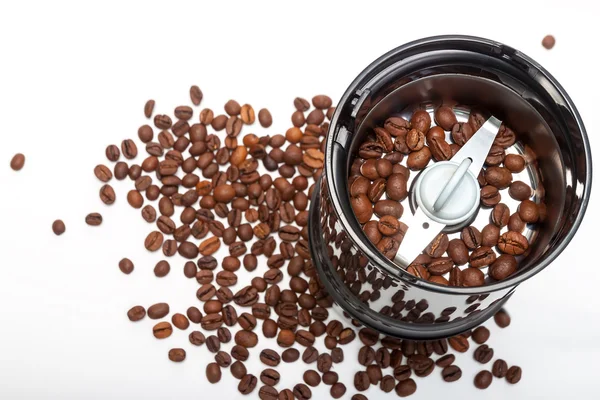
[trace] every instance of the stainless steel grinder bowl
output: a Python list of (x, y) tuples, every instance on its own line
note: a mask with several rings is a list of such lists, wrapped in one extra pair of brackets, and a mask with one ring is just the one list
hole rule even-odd
[[(355, 79), (341, 98), (331, 122), (326, 144), (325, 169), (312, 198), (309, 222), (311, 255), (324, 289), (355, 322), (395, 337), (424, 340), (448, 337), (475, 327), (497, 312), (519, 284), (549, 265), (569, 243), (578, 228), (586, 209), (591, 189), (592, 160), (584, 125), (574, 105), (560, 84), (544, 69), (529, 57), (506, 45), (482, 38), (452, 35), (421, 39), (394, 49), (373, 62)], [(528, 230), (527, 237), (536, 239), (521, 261), (517, 273), (505, 280), (478, 287), (462, 287), (442, 286), (418, 279), (382, 255), (366, 237), (351, 208), (348, 187), (349, 169), (357, 149), (369, 131), (377, 124), (382, 124), (391, 113), (401, 114), (415, 105), (430, 110), (444, 99), (451, 99), (462, 105), (476, 105), (486, 109), (517, 131), (519, 143), (514, 150), (526, 154), (530, 148), (537, 156), (525, 174), (537, 194), (544, 195), (548, 216), (538, 229)]]

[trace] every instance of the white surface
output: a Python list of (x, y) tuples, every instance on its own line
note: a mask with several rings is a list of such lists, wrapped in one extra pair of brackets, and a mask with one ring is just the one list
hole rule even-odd
[[(151, 320), (131, 324), (124, 315), (131, 305), (168, 301), (177, 312), (195, 303), (195, 281), (185, 280), (176, 261), (167, 278), (157, 280), (151, 271), (159, 256), (146, 254), (142, 242), (150, 227), (125, 202), (124, 191), (130, 183), (115, 183), (119, 198), (112, 208), (100, 204), (93, 167), (104, 160), (104, 146), (135, 136), (139, 125), (146, 122), (141, 111), (147, 98), (155, 98), (157, 112), (171, 112), (176, 105), (187, 104), (190, 84), (198, 84), (206, 95), (204, 104), (218, 111), (229, 97), (271, 110), (275, 120), (271, 133), (282, 132), (288, 126), (293, 97), (326, 93), (337, 99), (355, 76), (376, 57), (404, 42), (424, 36), (445, 33), (464, 33), (493, 38), (518, 48), (541, 63), (560, 81), (577, 105), (587, 127), (594, 150), (598, 151), (598, 27), (593, 2), (497, 2), (394, 2), (276, 2), (261, 5), (244, 2), (101, 2), (3, 2), (0, 6), (0, 99), (2, 142), (0, 149), (2, 193), (0, 306), (0, 399), (203, 399), (240, 397), (228, 371), (219, 386), (206, 383), (203, 366), (211, 356), (206, 348), (190, 349), (185, 332), (175, 332), (169, 340), (158, 341), (151, 336)], [(418, 381), (419, 389), (413, 399), (430, 399), (439, 394), (448, 399), (525, 399), (598, 398), (597, 360), (600, 355), (599, 335), (600, 297), (596, 296), (600, 270), (589, 253), (597, 250), (598, 203), (596, 195), (574, 242), (552, 266), (519, 288), (508, 306), (514, 325), (501, 332), (490, 323), (495, 354), (524, 368), (523, 381), (514, 387), (496, 380), (486, 392), (473, 389), (472, 378), (478, 367), (470, 360), (459, 360), (464, 376), (458, 383), (446, 384), (437, 375)], [(303, 363), (281, 367), (284, 385), (300, 381)], [(102, 211), (106, 221), (100, 229), (86, 226), (82, 219), (90, 211)], [(8, 169), (9, 160), (15, 152), (25, 152), (28, 161), (20, 174)], [(190, 350), (184, 364), (168, 362), (167, 349), (180, 346)], [(353, 362), (335, 367), (348, 387), (347, 400), (352, 393)], [(116, 263), (126, 255), (137, 264), (131, 276), (120, 274)], [(68, 232), (58, 239), (51, 232), (51, 222), (58, 217), (65, 220)], [(539, 41), (549, 32), (558, 38), (553, 51), (543, 49)], [(396, 398), (373, 387), (366, 393), (371, 399)], [(358, 341), (344, 349), (348, 360), (355, 357)], [(325, 398), (326, 385), (313, 390), (313, 399)], [(257, 376), (260, 367), (251, 363)]]

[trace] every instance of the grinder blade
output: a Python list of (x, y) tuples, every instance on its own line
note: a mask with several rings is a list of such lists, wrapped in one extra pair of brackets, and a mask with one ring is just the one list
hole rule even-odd
[(404, 220), (408, 228), (396, 254), (393, 261), (403, 268), (407, 268), (412, 262), (446, 226), (462, 222), (469, 218), (477, 209), (479, 205), (479, 188), (477, 177), (492, 146), (502, 122), (492, 115), (464, 145), (450, 161), (436, 162), (421, 173), (413, 187), (416, 197), (416, 210), (414, 214), (407, 214)]

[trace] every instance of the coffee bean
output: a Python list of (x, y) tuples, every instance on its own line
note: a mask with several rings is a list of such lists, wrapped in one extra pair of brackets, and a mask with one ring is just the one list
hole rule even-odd
[(430, 160), (431, 160), (432, 154), (429, 147), (425, 146), (420, 150), (415, 152), (411, 152), (408, 157), (407, 162), (407, 167), (412, 170), (422, 170), (428, 165)]
[(213, 353), (217, 353), (220, 349), (220, 342), (217, 336), (216, 335), (212, 335), (206, 338), (206, 345), (208, 350)]
[(473, 136), (474, 132), (472, 128), (468, 123), (464, 123), (460, 122), (453, 125), (451, 131), (451, 135), (453, 140), (457, 145), (462, 146)]
[(507, 374), (508, 370), (508, 366), (506, 362), (505, 361), (501, 359), (497, 359), (493, 364), (492, 371), (493, 376), (494, 376), (498, 378), (504, 378)]
[(480, 372), (475, 376), (474, 380), (474, 384), (476, 388), (481, 389), (487, 389), (490, 385), (492, 381), (492, 375), (489, 371), (484, 370)]
[(167, 337), (171, 336), (173, 330), (172, 325), (168, 322), (164, 321), (157, 324), (153, 327), (153, 334), (156, 338), (161, 339), (167, 338)]
[(510, 217), (510, 210), (506, 204), (501, 203), (496, 205), (492, 211), (491, 216), (491, 222), (500, 228), (502, 228), (507, 225)]
[(284, 362), (289, 363), (294, 362), (299, 359), (299, 355), (300, 355), (298, 350), (293, 348), (290, 348), (285, 350), (282, 354), (281, 358)]
[(508, 227), (509, 231), (517, 232), (518, 233), (522, 233), (526, 226), (526, 224), (520, 217), (518, 212), (514, 213), (513, 213), (509, 219)]
[(469, 343), (466, 338), (461, 335), (457, 335), (450, 338), (448, 340), (449, 345), (456, 351), (462, 353), (466, 352), (469, 348)]
[(367, 400), (369, 399), (365, 396), (361, 394), (356, 394), (352, 396), (351, 400)]
[(470, 256), (469, 261), (470, 266), (476, 268), (481, 268), (489, 265), (495, 261), (496, 257), (494, 250), (489, 247), (485, 246), (481, 246), (473, 251)]
[(520, 204), (518, 208), (518, 212), (521, 219), (523, 221), (526, 223), (534, 223), (538, 221), (539, 217), (539, 212), (538, 205), (534, 202), (530, 200), (523, 200)]
[(221, 379), (221, 369), (217, 363), (216, 362), (212, 362), (207, 365), (206, 370), (206, 376), (208, 381), (213, 384), (219, 382)]
[(234, 337), (236, 344), (237, 344), (244, 347), (249, 348), (255, 347), (258, 342), (258, 338), (256, 334), (254, 332), (242, 330), (237, 332)]
[(324, 384), (328, 385), (332, 385), (338, 382), (339, 378), (338, 374), (337, 373), (332, 371), (327, 371), (329, 372), (324, 373), (322, 377), (322, 380)]
[(199, 309), (196, 307), (192, 306), (187, 309), (186, 314), (189, 320), (194, 323), (197, 324), (201, 322), (203, 316)]
[(310, 389), (304, 384), (298, 384), (294, 386), (293, 391), (293, 395), (299, 400), (307, 400), (311, 398), (312, 397), (312, 393)]
[(354, 385), (357, 391), (364, 391), (368, 389), (370, 385), (370, 381), (368, 375), (365, 371), (360, 371), (355, 374), (354, 379)]
[(471, 250), (475, 249), (481, 245), (482, 236), (479, 230), (472, 226), (463, 228), (461, 232), (461, 238), (466, 246)]
[(305, 363), (309, 364), (314, 362), (317, 361), (319, 355), (318, 351), (314, 347), (310, 346), (305, 349), (305, 350), (302, 355), (302, 359)]
[(513, 173), (518, 173), (523, 171), (525, 167), (525, 162), (524, 158), (520, 155), (516, 154), (510, 154), (506, 156), (504, 161), (504, 165), (507, 169)]
[(474, 355), (474, 359), (479, 362), (483, 364), (485, 364), (489, 362), (493, 357), (494, 352), (493, 349), (488, 347), (488, 346), (484, 344), (482, 345), (481, 345), (475, 350)]
[(509, 314), (503, 309), (499, 311), (494, 315), (494, 320), (496, 323), (500, 328), (504, 328), (510, 325), (511, 320)]
[(61, 220), (55, 220), (52, 225), (52, 229), (54, 234), (58, 236), (62, 235), (66, 230), (66, 228), (64, 222)]
[(445, 140), (444, 138), (433, 137), (428, 143), (431, 154), (436, 161), (442, 161), (449, 160), (452, 156), (452, 150), (449, 144)]
[(554, 36), (552, 35), (547, 35), (543, 38), (542, 42), (542, 46), (546, 49), (549, 50), (553, 48), (555, 46), (556, 40)]
[(498, 204), (501, 199), (501, 195), (499, 191), (496, 187), (490, 185), (486, 185), (481, 188), (480, 195), (481, 202), (484, 206), (488, 207), (492, 207)]
[(313, 370), (308, 370), (304, 372), (303, 377), (304, 382), (308, 385), (314, 387), (318, 386), (321, 382), (321, 377), (318, 372), (317, 372)]
[(239, 361), (236, 361), (231, 364), (230, 369), (231, 373), (236, 379), (240, 379), (247, 374), (247, 370), (243, 362)]
[(127, 315), (130, 321), (134, 322), (138, 321), (142, 319), (146, 316), (146, 311), (144, 307), (139, 305), (131, 308), (127, 313)]
[(411, 395), (415, 393), (417, 387), (415, 381), (411, 379), (407, 379), (401, 381), (397, 384), (395, 389), (396, 393), (399, 397), (406, 397)]
[(174, 348), (169, 351), (168, 356), (171, 361), (176, 362), (180, 362), (184, 361), (186, 357), (186, 353), (184, 349), (178, 348)]
[(119, 269), (125, 274), (130, 274), (134, 269), (134, 265), (132, 261), (127, 258), (123, 258), (119, 263)]
[(482, 245), (485, 246), (493, 247), (497, 245), (500, 233), (500, 228), (493, 224), (488, 224), (483, 228), (482, 232)]
[(450, 131), (455, 124), (457, 124), (457, 120), (452, 108), (448, 106), (442, 105), (435, 110), (434, 115), (434, 119), (436, 124), (440, 126), (446, 131)]
[(469, 254), (468, 250), (464, 242), (460, 239), (454, 239), (448, 242), (447, 252), (450, 257), (455, 264), (459, 265), (463, 265), (468, 262)]
[(452, 382), (456, 381), (460, 379), (462, 375), (462, 371), (458, 366), (452, 365), (450, 365), (443, 368), (442, 373), (442, 377), (445, 382)]
[(200, 243), (199, 248), (199, 253), (203, 255), (204, 256), (212, 255), (213, 254), (219, 249), (220, 245), (220, 241), (218, 237), (212, 237), (210, 238), (205, 240)]
[(521, 234), (517, 232), (512, 231), (508, 231), (501, 235), (498, 242), (498, 247), (500, 251), (506, 254), (515, 255), (520, 255), (524, 253), (528, 248), (529, 244), (526, 238)]
[(527, 184), (521, 181), (515, 181), (510, 184), (509, 189), (509, 194), (512, 198), (516, 200), (521, 201), (529, 199), (532, 195), (532, 191), (531, 187)]
[(501, 280), (505, 279), (514, 273), (517, 269), (517, 262), (514, 256), (507, 254), (501, 254), (491, 265), (488, 271), (489, 275), (493, 278), (497, 280)]
[(102, 215), (98, 213), (91, 213), (86, 216), (85, 220), (86, 224), (87, 224), (91, 226), (97, 226), (101, 224), (103, 220)]
[(114, 203), (116, 199), (116, 196), (114, 190), (110, 185), (106, 184), (101, 187), (99, 194), (100, 192), (100, 198), (102, 202), (108, 205), (110, 205)]
[[(120, 152), (119, 148), (115, 145), (108, 145), (105, 151), (105, 154), (108, 160), (114, 162), (118, 161), (118, 160), (120, 156)], [(19, 154), (16, 156), (15, 157), (19, 156)], [(24, 157), (23, 160), (24, 162)]]
[(455, 360), (455, 356), (453, 354), (450, 354), (443, 356), (436, 361), (435, 364), (440, 367), (444, 368), (453, 364)]
[(493, 186), (499, 189), (503, 189), (508, 187), (512, 181), (512, 173), (507, 168), (501, 167), (488, 167), (485, 172), (485, 178), (488, 184)]
[(276, 388), (270, 386), (264, 385), (259, 390), (259, 398), (262, 400), (277, 400), (279, 394)]

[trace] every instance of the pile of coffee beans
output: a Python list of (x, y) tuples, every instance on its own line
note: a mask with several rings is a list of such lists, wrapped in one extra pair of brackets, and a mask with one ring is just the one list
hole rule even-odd
[[(166, 303), (133, 306), (126, 314), (132, 323), (152, 319), (151, 333), (158, 340), (168, 340), (174, 330), (188, 331), (189, 347), (205, 346), (215, 357), (207, 363), (205, 373), (208, 383), (218, 383), (226, 369), (239, 381), (238, 389), (241, 394), (255, 393), (261, 399), (311, 399), (314, 386), (328, 385), (331, 397), (337, 399), (354, 389), (353, 400), (367, 399), (361, 392), (374, 385), (403, 397), (417, 391), (412, 375), (428, 376), (438, 366), (442, 379), (450, 383), (461, 378), (462, 371), (455, 363), (451, 350), (463, 352), (469, 348), (469, 336), (482, 346), (473, 355), (479, 363), (488, 363), (494, 356), (493, 350), (485, 345), (490, 333), (484, 328), (449, 339), (432, 342), (403, 340), (385, 337), (368, 328), (357, 329), (357, 321), (345, 324), (331, 316), (333, 301), (321, 284), (309, 255), (307, 225), (310, 196), (322, 171), (324, 159), (324, 141), (334, 109), (330, 98), (319, 94), (310, 102), (302, 98), (295, 98), (290, 128), (283, 134), (259, 136), (241, 132), (256, 122), (254, 107), (231, 100), (224, 105), (224, 114), (203, 107), (193, 122), (196, 109), (188, 105), (177, 106), (172, 115), (155, 113), (156, 101), (148, 100), (144, 107), (144, 116), (152, 120), (138, 129), (139, 142), (128, 138), (119, 145), (109, 145), (105, 152), (110, 165), (97, 165), (93, 172), (100, 182), (99, 198), (107, 206), (117, 203), (119, 198), (110, 183), (112, 179), (132, 181), (132, 188), (125, 196), (128, 202), (151, 227), (146, 237), (139, 240), (149, 252), (163, 253), (152, 270), (156, 277), (163, 277), (175, 270), (182, 270), (185, 279), (197, 279), (196, 302), (184, 310), (174, 310)], [(308, 367), (296, 377), (298, 383), (288, 388), (278, 387), (281, 379), (278, 365), (301, 360)], [(497, 359), (492, 369), (493, 374), (515, 384), (520, 378), (520, 369)], [(336, 363), (358, 361), (353, 382), (344, 383), (335, 370)], [(187, 352), (179, 343), (166, 354), (173, 363), (185, 362)], [(260, 348), (258, 359), (265, 367), (251, 371), (247, 365), (251, 348)], [(345, 357), (343, 347), (358, 338), (364, 345), (356, 356)], [(123, 257), (117, 265), (123, 274), (137, 273), (132, 260)], [(382, 229), (392, 238), (399, 216), (382, 220)], [(264, 108), (258, 112), (258, 122), (264, 129), (272, 125), (272, 115)], [(190, 99), (194, 107), (200, 106), (204, 96), (198, 86), (191, 86)], [(101, 225), (102, 215), (95, 212), (84, 218), (89, 225)], [(279, 349), (264, 347), (260, 341), (265, 338), (274, 339)], [(505, 313), (497, 318), (498, 325), (508, 326), (510, 317)], [(247, 281), (237, 276), (242, 267), (253, 277)], [(65, 228), (57, 221), (53, 228), (56, 234)], [(317, 349), (318, 341), (328, 350), (322, 352)], [(482, 388), (481, 378), (476, 378), (475, 385)], [(258, 272), (261, 265), (267, 267), (266, 272)], [(140, 164), (133, 162), (138, 157), (142, 157)]]
[[(409, 200), (409, 178), (434, 162), (450, 160), (484, 123), (486, 119), (480, 110), (473, 107), (466, 122), (459, 122), (453, 108), (448, 105), (441, 105), (433, 111), (434, 126), (429, 112), (423, 109), (415, 110), (409, 120), (399, 116), (389, 116), (381, 126), (375, 127), (360, 146), (351, 166), (348, 184), (351, 204), (356, 217), (368, 239), (389, 259), (394, 258), (409, 227), (401, 221)], [(545, 203), (532, 201), (535, 192), (527, 183), (513, 179), (513, 174), (523, 172), (529, 162), (522, 155), (506, 152), (517, 142), (517, 135), (508, 125), (502, 124), (479, 176), (481, 208), (490, 210), (490, 223), (482, 227), (468, 226), (454, 234), (439, 233), (424, 251), (407, 269), (410, 274), (437, 284), (455, 286), (478, 286), (505, 279), (518, 271), (518, 257), (526, 254), (531, 244), (523, 233), (528, 223), (533, 230), (533, 225), (544, 220), (546, 211)], [(504, 194), (519, 202), (518, 208), (513, 212), (501, 201)]]

